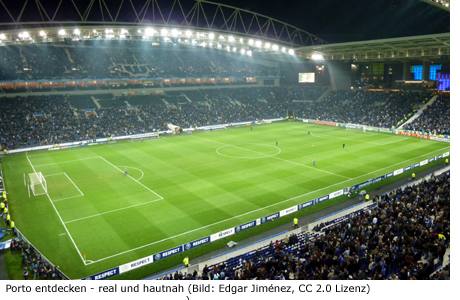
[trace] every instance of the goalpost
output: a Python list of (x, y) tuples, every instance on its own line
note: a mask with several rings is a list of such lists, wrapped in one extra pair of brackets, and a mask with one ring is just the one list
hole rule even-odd
[(27, 185), (29, 190), (29, 194), (31, 191), (33, 195), (36, 196), (44, 195), (48, 193), (47, 188), (47, 183), (45, 178), (41, 172), (35, 172), (33, 173), (29, 173), (27, 179)]

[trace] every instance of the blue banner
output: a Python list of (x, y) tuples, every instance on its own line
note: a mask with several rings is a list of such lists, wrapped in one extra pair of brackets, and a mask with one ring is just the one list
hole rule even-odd
[(316, 203), (320, 203), (329, 199), (329, 195), (325, 195), (325, 196), (320, 197), (316, 199)]
[(209, 237), (202, 238), (198, 240), (193, 241), (186, 244), (184, 244), (184, 251), (200, 246), (204, 244), (210, 243), (210, 237), (208, 236)]
[(105, 271), (89, 277), (86, 279), (93, 280), (103, 280), (114, 276), (119, 274), (119, 268), (118, 267), (108, 270)]
[(315, 200), (310, 200), (310, 201), (300, 204), (299, 203), (299, 208), (298, 208), (299, 210), (304, 209), (308, 207), (313, 206), (315, 202)]
[(237, 233), (244, 230), (255, 227), (257, 223), (256, 223), (255, 219), (254, 221), (249, 222), (245, 224), (237, 226), (236, 228), (235, 226), (235, 232)]
[(269, 221), (275, 220), (275, 219), (279, 218), (279, 212), (275, 213), (271, 215), (264, 217), (261, 218), (261, 223), (263, 224)]
[(163, 259), (176, 254), (183, 252), (183, 247), (182, 245), (159, 253), (157, 253), (154, 257), (154, 259), (155, 261)]

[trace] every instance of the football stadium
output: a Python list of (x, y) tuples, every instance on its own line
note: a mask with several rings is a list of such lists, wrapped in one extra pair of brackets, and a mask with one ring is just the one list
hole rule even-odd
[[(357, 6), (344, 5), (344, 1), (297, 1), (290, 7), (280, 7), (263, 1), (149, 0), (87, 1), (65, 0), (0, 0), (0, 279), (175, 279), (367, 279), (450, 279), (450, 0), (372, 1), (353, 0)], [(313, 8), (301, 18), (296, 11), (307, 10)], [(361, 23), (356, 21), (357, 13), (362, 15)]]

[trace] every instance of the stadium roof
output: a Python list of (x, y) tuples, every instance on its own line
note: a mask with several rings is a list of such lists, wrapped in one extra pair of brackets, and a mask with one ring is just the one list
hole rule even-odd
[(422, 1), (435, 6), (442, 9), (449, 11), (450, 11), (450, 0), (420, 0)]
[(426, 58), (433, 58), (450, 55), (450, 33), (445, 33), (441, 34), (437, 34), (395, 38), (365, 41), (341, 43), (318, 45), (302, 47), (296, 49), (299, 57), (311, 59), (313, 55), (322, 55), (324, 60), (333, 61), (357, 61), (355, 62), (370, 61), (403, 60)]

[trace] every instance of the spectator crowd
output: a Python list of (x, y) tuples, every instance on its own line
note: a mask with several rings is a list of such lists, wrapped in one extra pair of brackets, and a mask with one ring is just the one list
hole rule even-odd
[(165, 49), (137, 41), (125, 41), (121, 44), (117, 42), (105, 41), (85, 41), (74, 45), (68, 44), (40, 44), (0, 47), (0, 81), (19, 80), (41, 80), (125, 78), (133, 79), (140, 78), (150, 78), (227, 77), (240, 77), (268, 75), (275, 76), (279, 72), (274, 64), (260, 63), (256, 58), (204, 48), (196, 49), (192, 48), (172, 47)]
[[(149, 132), (167, 129), (167, 124), (171, 123), (184, 128), (292, 116), (297, 117), (367, 125), (390, 128), (396, 126), (409, 115), (429, 97), (429, 92), (382, 92), (344, 91), (326, 93), (327, 87), (295, 87), (223, 88), (165, 92), (161, 94), (145, 95), (89, 95), (69, 96), (59, 95), (0, 98), (0, 143), (5, 147), (10, 149), (14, 148), (76, 141)], [(423, 117), (441, 119), (438, 113), (430, 113), (431, 106)], [(436, 126), (437, 122), (429, 123), (427, 120), (424, 124)], [(443, 123), (446, 128), (442, 131), (448, 130), (448, 123)], [(317, 100), (324, 93), (323, 99)]]
[(330, 280), (399, 279), (403, 280), (416, 279), (449, 279), (450, 275), (448, 262), (445, 258), (450, 239), (450, 173), (446, 173), (415, 186), (399, 189), (376, 198), (376, 207), (365, 211), (337, 224), (322, 224), (316, 228), (317, 234), (312, 237), (305, 234), (293, 235), (286, 241), (277, 241), (262, 249), (239, 256), (213, 266), (205, 266), (202, 271), (189, 274), (178, 273), (167, 275), (162, 279), (209, 279), (213, 280), (236, 279), (265, 279), (280, 280), (289, 279)]
[(432, 104), (413, 122), (404, 127), (405, 129), (429, 133), (435, 135), (450, 135), (450, 94), (442, 94), (438, 96), (438, 97), (433, 104)]

